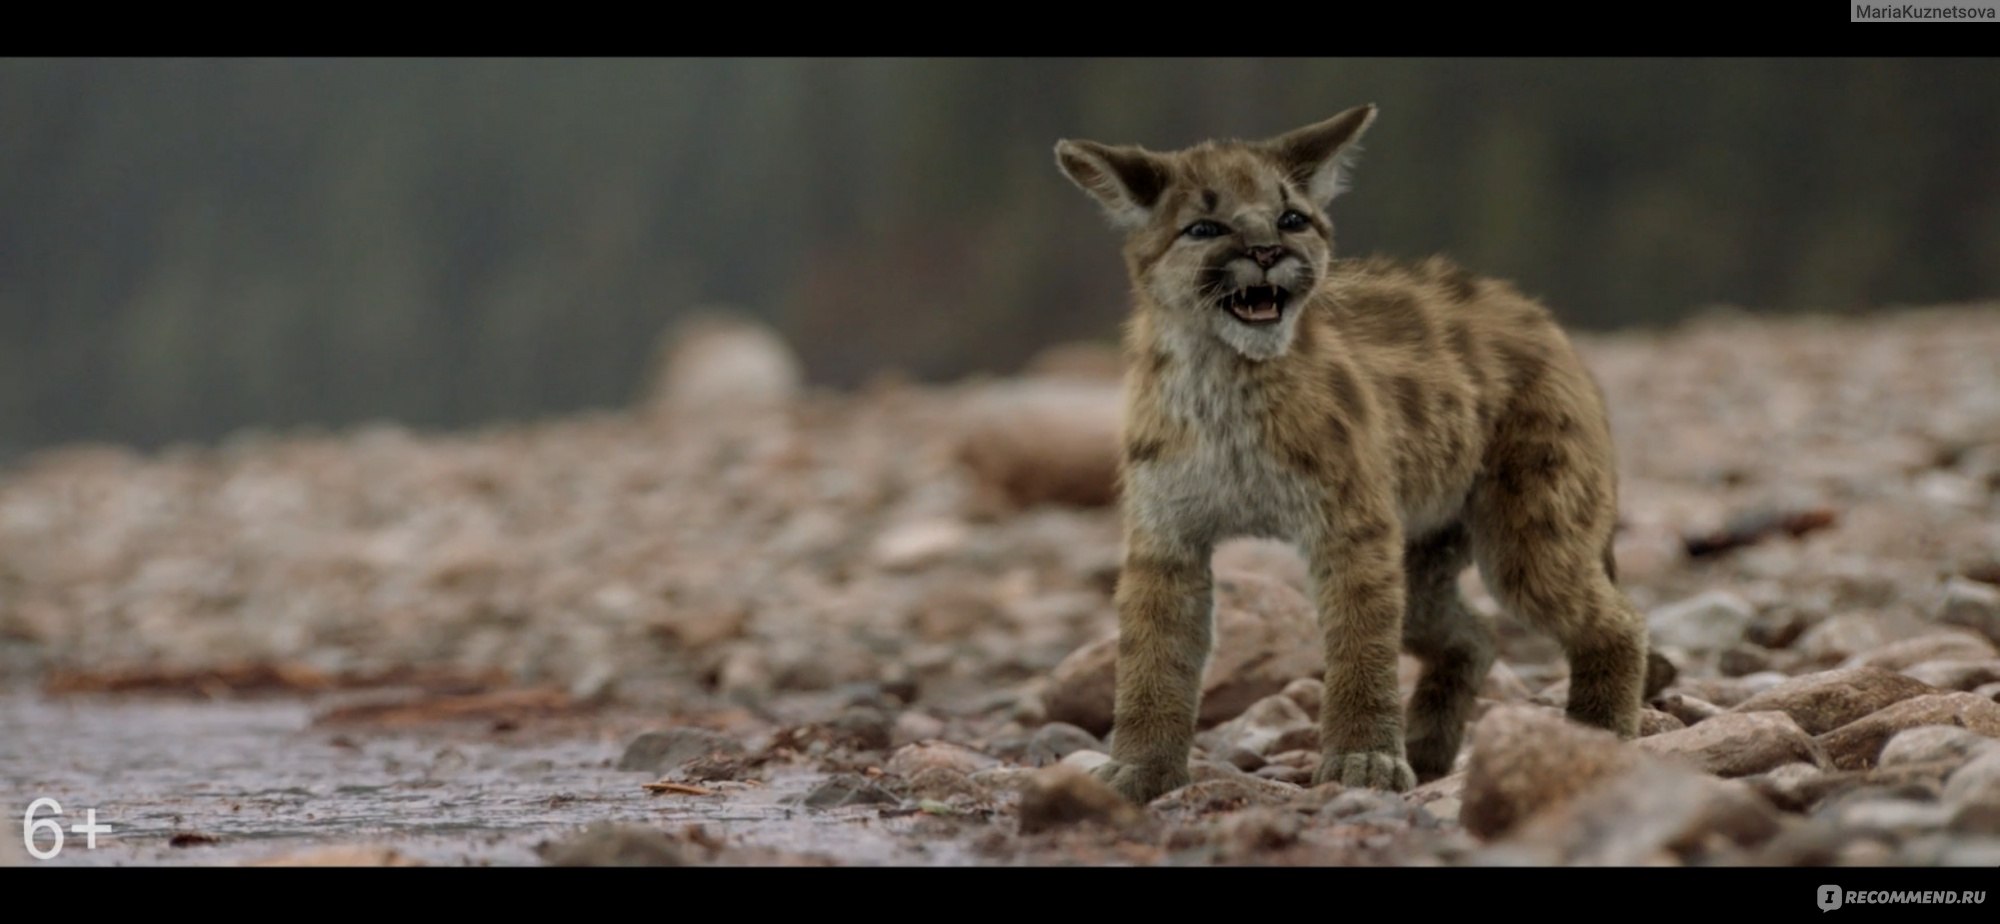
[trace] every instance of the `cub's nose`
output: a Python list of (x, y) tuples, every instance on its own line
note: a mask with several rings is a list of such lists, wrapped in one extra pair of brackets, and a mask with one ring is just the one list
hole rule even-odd
[(1282, 246), (1253, 246), (1248, 249), (1248, 256), (1262, 268), (1269, 269), (1287, 253)]

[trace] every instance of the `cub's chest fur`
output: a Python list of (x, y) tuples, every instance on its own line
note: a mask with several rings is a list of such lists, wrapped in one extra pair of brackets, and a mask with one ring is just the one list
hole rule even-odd
[(1322, 510), (1320, 485), (1309, 475), (1281, 461), (1271, 451), (1264, 433), (1278, 396), (1231, 372), (1234, 357), (1198, 353), (1176, 357), (1162, 352), (1154, 361), (1155, 370), (1135, 383), (1134, 420), (1154, 432), (1172, 435), (1128, 460), (1125, 489), (1131, 513), (1154, 534), (1199, 548), (1237, 534), (1304, 542), (1309, 537), (1310, 520)]

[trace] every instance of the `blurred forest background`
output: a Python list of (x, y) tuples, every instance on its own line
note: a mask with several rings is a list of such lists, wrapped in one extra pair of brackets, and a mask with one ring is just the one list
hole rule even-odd
[(1344, 252), (1450, 253), (1481, 271), (1513, 278), (1583, 328), (1661, 324), (1713, 304), (1834, 312), (1995, 296), (2000, 284), (2000, 68), (1985, 60), (744, 60), (0, 60), (0, 458), (62, 440), (107, 439), (144, 444), (215, 437), (237, 428), (389, 418), (434, 427), (625, 404), (641, 386), (658, 333), (689, 308), (722, 303), (766, 318), (797, 345), (815, 381), (847, 386), (888, 368), (930, 379), (1010, 369), (1053, 341), (1114, 336), (1126, 286), (1111, 232), (1052, 166), (1051, 144), (1064, 135), (1171, 148), (1214, 135), (1264, 136), (1369, 100), (1383, 106), (1350, 192), (1335, 210)]

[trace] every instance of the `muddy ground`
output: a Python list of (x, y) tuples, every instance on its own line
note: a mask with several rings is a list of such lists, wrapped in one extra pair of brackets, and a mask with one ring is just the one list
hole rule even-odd
[(1520, 863), (2000, 864), (2000, 307), (1982, 306), (1852, 320), (1708, 318), (1669, 332), (1579, 338), (1610, 397), (1623, 468), (1619, 571), (1680, 678), (1653, 701), (1642, 740), (1621, 744), (1560, 721), (1564, 670), (1551, 644), (1496, 611), (1470, 574), (1468, 597), (1499, 625), (1504, 645), (1457, 773), (1402, 796), (1310, 786), (1318, 666), (1297, 558), (1272, 543), (1234, 542), (1218, 553), (1220, 648), (1209, 673), (1196, 785), (1136, 810), (1111, 801), (1080, 773), (1108, 751), (1111, 594), (1121, 550), (1110, 479), (1117, 422), (1115, 371), (1092, 349), (1056, 350), (1021, 378), (922, 388), (887, 379), (852, 394), (802, 393), (783, 350), (757, 336), (710, 329), (672, 356), (650, 400), (631, 410), (456, 433), (416, 433), (386, 425), (333, 433), (247, 433), (219, 445), (142, 454), (115, 447), (67, 446), (0, 473), (0, 806), (10, 818), (0, 862), (31, 863), (16, 828), (31, 799), (58, 799), (66, 827), (92, 808), (111, 829), (92, 851), (73, 833), (52, 864), (396, 863), (1048, 864), (1057, 863), (1460, 864)]

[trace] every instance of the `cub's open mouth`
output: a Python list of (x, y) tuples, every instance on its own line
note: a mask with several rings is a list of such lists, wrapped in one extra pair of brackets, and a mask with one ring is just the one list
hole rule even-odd
[(1276, 323), (1281, 317), (1290, 297), (1289, 292), (1281, 287), (1264, 285), (1246, 287), (1222, 298), (1219, 304), (1239, 321), (1246, 324), (1257, 325)]

